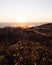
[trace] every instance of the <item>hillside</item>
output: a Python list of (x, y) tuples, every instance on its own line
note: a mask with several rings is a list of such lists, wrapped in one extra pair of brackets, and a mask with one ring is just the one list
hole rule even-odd
[[(8, 59), (8, 61), (6, 63), (8, 63), (10, 65), (8, 62), (8, 61), (11, 61), (10, 63), (11, 63), (11, 65), (12, 65), (12, 62), (14, 62), (14, 60), (16, 60), (16, 62), (15, 63), (18, 63), (18, 65), (22, 65), (23, 64), (23, 65), (51, 65), (51, 62), (52, 62), (52, 23), (46, 24), (40, 26), (36, 26), (36, 27), (30, 27), (30, 28), (26, 28), (24, 29), (24, 28), (20, 28), (20, 27), (4, 27), (4, 28), (0, 28), (0, 55), (2, 55), (4, 57), (4, 60)], [(12, 61), (11, 58), (8, 58), (8, 56), (10, 57), (11, 56), (13, 59)], [(2, 61), (5, 64), (5, 62)], [(1, 65), (2, 65), (2, 62)], [(14, 58), (15, 58), (15, 59)], [(6, 65), (7, 65), (7, 64)]]

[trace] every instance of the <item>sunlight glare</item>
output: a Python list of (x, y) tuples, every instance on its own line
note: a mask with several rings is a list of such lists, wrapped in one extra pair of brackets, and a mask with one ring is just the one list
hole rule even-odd
[(21, 23), (19, 24), (24, 23), (26, 22), (26, 21), (25, 17), (18, 17), (16, 20), (16, 22)]

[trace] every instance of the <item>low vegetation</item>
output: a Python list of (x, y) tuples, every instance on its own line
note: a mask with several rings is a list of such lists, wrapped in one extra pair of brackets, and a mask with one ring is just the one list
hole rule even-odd
[(0, 65), (52, 65), (52, 24), (46, 24), (44, 25), (43, 25), (35, 27), (25, 28), (25, 29), (18, 27), (8, 27), (0, 28)]

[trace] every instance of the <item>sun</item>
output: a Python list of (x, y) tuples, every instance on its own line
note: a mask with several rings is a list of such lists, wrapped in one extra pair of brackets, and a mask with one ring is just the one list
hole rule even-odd
[(26, 21), (25, 17), (18, 17), (16, 20), (16, 22), (21, 23), (19, 24), (24, 23), (26, 22)]
[(21, 16), (22, 17), (18, 17), (17, 16), (16, 21), (18, 25), (19, 26), (23, 28), (26, 28), (27, 24), (27, 22), (26, 18)]

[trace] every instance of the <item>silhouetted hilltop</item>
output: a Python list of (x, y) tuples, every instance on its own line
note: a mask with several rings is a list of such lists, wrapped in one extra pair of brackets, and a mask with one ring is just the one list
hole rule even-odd
[(44, 24), (39, 27), (49, 28), (52, 29), (52, 23), (46, 23), (48, 24)]

